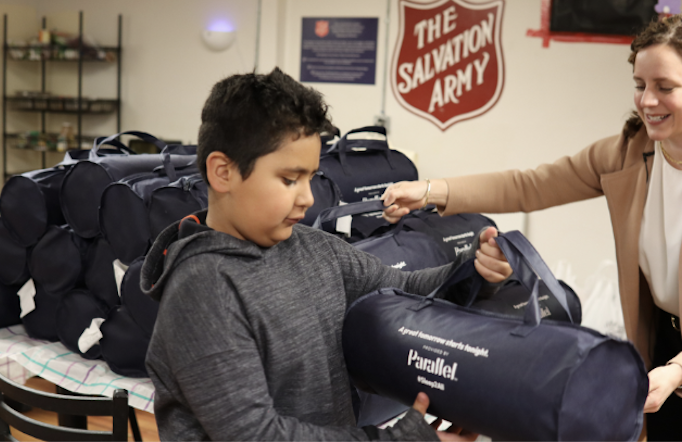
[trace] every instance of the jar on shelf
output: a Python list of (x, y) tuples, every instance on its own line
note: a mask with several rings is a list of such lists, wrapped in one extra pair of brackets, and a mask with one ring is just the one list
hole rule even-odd
[(70, 148), (75, 147), (75, 140), (74, 131), (71, 123), (63, 122), (61, 130), (58, 136), (56, 146), (56, 150), (60, 152), (64, 152)]

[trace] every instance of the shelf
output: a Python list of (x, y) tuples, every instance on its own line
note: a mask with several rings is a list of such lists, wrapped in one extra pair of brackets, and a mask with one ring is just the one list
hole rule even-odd
[[(13, 149), (20, 150), (28, 150), (42, 152), (64, 152), (57, 150), (57, 145), (59, 133), (43, 133), (36, 131), (32, 131), (28, 133), (5, 133), (4, 136), (7, 146)], [(97, 136), (82, 135), (80, 144), (87, 143), (89, 148), (92, 145)], [(77, 139), (72, 139), (67, 146), (67, 150), (71, 150), (79, 148), (79, 143)]]
[[(10, 45), (4, 45), (7, 52), (8, 60), (19, 61), (31, 61), (35, 62), (44, 61), (71, 62), (78, 62), (80, 58), (78, 48), (74, 48), (57, 45), (23, 46)], [(120, 48), (116, 47), (86, 47), (81, 50), (83, 62), (116, 62), (120, 54)]]
[[(82, 117), (88, 115), (107, 115), (103, 120), (115, 122), (116, 132), (121, 132), (121, 60), (122, 15), (118, 14), (118, 45), (114, 47), (97, 47), (85, 45), (83, 37), (83, 12), (78, 13), (79, 30), (77, 35), (63, 41), (58, 38), (68, 38), (62, 33), (51, 39), (51, 44), (17, 44), (8, 40), (8, 15), (4, 13), (3, 40), (3, 78), (8, 79), (8, 70), (19, 68), (18, 64), (6, 62), (27, 62), (33, 64), (20, 69), (31, 71), (35, 66), (34, 78), (40, 86), (39, 90), (21, 90), (15, 94), (8, 92), (7, 80), (3, 82), (1, 96), (5, 112), (2, 119), (2, 155), (3, 159), (1, 183), (8, 178), (8, 161), (10, 153), (19, 157), (17, 150), (38, 152), (42, 170), (47, 167), (46, 158), (54, 159), (50, 152), (57, 154), (86, 145), (90, 147), (96, 137), (83, 135), (83, 129), (93, 121)], [(85, 62), (106, 64), (106, 69), (115, 69), (116, 93), (115, 98), (97, 99), (83, 96), (84, 69)], [(73, 63), (78, 69), (56, 69), (60, 72), (70, 72), (77, 81), (77, 89), (65, 96), (50, 93), (46, 90), (47, 80), (54, 69), (46, 67), (52, 63)], [(36, 115), (33, 130), (21, 131), (16, 127), (8, 128), (8, 113), (32, 113)], [(67, 136), (69, 140), (65, 147), (63, 142), (58, 143), (61, 150), (56, 150), (60, 135), (51, 131), (55, 130), (54, 123), (63, 117), (64, 121), (60, 132)], [(42, 17), (42, 29), (48, 29), (47, 19)], [(14, 126), (17, 121), (11, 120), (9, 125)], [(71, 124), (71, 129), (67, 128), (66, 124)], [(31, 120), (33, 116), (23, 118)], [(9, 90), (23, 89), (24, 87)]]
[(9, 96), (5, 98), (12, 111), (45, 112), (51, 113), (96, 114), (104, 114), (111, 113), (117, 110), (120, 102), (116, 99), (81, 99), (79, 112), (78, 99), (73, 97), (61, 97)]

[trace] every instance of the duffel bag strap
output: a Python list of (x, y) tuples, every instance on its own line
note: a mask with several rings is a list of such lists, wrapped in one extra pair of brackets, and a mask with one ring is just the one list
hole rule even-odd
[[(565, 310), (571, 322), (574, 322), (570, 312), (566, 298), (565, 292), (547, 265), (534, 247), (520, 231), (511, 231), (499, 236), (503, 239), (496, 241), (507, 258), (518, 279), (527, 290), (532, 290), (535, 283), (538, 277), (543, 280), (545, 284)], [(512, 245), (513, 249), (509, 246)]]
[[(524, 312), (524, 324), (516, 329), (512, 334), (520, 336), (525, 336), (531, 332), (539, 325), (541, 318), (538, 297), (539, 285), (539, 279), (543, 280), (548, 288), (564, 309), (573, 324), (573, 319), (569, 310), (564, 290), (544, 262), (537, 251), (523, 235), (518, 230), (500, 234), (495, 240), (507, 259), (516, 277), (531, 294)], [(465, 306), (470, 306), (476, 298), (481, 288), (483, 279), (476, 271), (473, 258), (460, 266), (451, 273), (441, 285), (416, 306), (416, 310), (432, 304), (434, 297), (442, 297), (450, 287), (468, 278), (472, 280), (470, 294)]]
[(113, 144), (117, 147), (128, 154), (137, 154), (135, 152), (117, 140), (121, 135), (132, 135), (157, 146), (161, 151), (166, 147), (166, 143), (160, 140), (152, 135), (145, 132), (137, 131), (126, 131), (106, 137), (101, 137), (95, 140), (95, 142), (91, 151), (91, 156), (97, 156), (99, 148), (104, 144), (111, 144), (112, 141), (116, 140), (118, 144)]
[(312, 227), (316, 229), (321, 229), (322, 224), (347, 215), (355, 215), (372, 212), (383, 211), (384, 209), (383, 201), (379, 200), (369, 200), (371, 201), (366, 201), (330, 207), (325, 209), (320, 212)]
[(348, 136), (352, 134), (366, 132), (372, 132), (380, 134), (386, 138), (386, 131), (385, 127), (379, 126), (368, 126), (349, 131), (328, 149), (326, 154), (337, 153), (342, 167), (346, 175), (352, 175), (352, 171), (349, 167), (347, 163), (346, 155), (355, 148), (361, 147), (367, 150), (374, 151), (378, 151), (383, 153), (391, 169), (395, 168), (390, 156), (390, 150), (386, 139), (382, 140), (348, 140)]

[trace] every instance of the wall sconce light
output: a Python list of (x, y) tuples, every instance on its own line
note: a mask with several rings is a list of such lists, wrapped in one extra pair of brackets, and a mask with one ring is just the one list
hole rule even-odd
[(205, 30), (202, 34), (202, 38), (206, 46), (211, 49), (215, 51), (220, 51), (225, 50), (230, 47), (233, 43), (236, 37), (236, 33), (233, 31), (227, 31)]

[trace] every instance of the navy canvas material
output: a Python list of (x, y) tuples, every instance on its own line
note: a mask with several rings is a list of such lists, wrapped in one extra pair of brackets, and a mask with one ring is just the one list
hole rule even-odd
[[(147, 133), (135, 131), (129, 131), (96, 140), (87, 160), (80, 161), (66, 173), (60, 191), (60, 202), (65, 219), (78, 234), (85, 238), (92, 238), (100, 234), (98, 210), (102, 193), (108, 185), (130, 175), (143, 172), (150, 172), (160, 166), (164, 168), (167, 174), (172, 180), (176, 179), (174, 169), (185, 166), (195, 160), (197, 146), (168, 145)], [(112, 149), (102, 149), (102, 145), (109, 144), (118, 137), (125, 134), (132, 135), (161, 147), (162, 151), (158, 154), (137, 154), (120, 143), (114, 143), (118, 154), (112, 154)]]
[(344, 356), (353, 382), (360, 388), (389, 397), (405, 404), (412, 404), (418, 392), (425, 391), (431, 400), (429, 412), (462, 427), (499, 440), (637, 440), (643, 425), (643, 407), (648, 391), (648, 380), (643, 361), (631, 343), (605, 336), (593, 330), (571, 323), (541, 319), (538, 298), (537, 280), (542, 279), (563, 307), (567, 307), (565, 293), (537, 252), (521, 234), (517, 231), (499, 235), (497, 241), (522, 285), (532, 293), (522, 319), (459, 306), (439, 298), (450, 286), (466, 278), (474, 278), (472, 297), (477, 294), (481, 279), (477, 275), (472, 260), (460, 266), (442, 286), (427, 297), (409, 294), (397, 289), (385, 288), (361, 297), (349, 307), (344, 323), (343, 338)]
[(91, 242), (76, 235), (68, 225), (60, 226), (50, 225), (43, 236), (33, 248), (28, 261), (30, 274), (34, 281), (42, 287), (45, 292), (54, 295), (60, 295), (69, 291), (83, 283), (84, 269), (84, 260)]
[(114, 254), (121, 262), (127, 265), (138, 257), (145, 254), (153, 241), (152, 232), (148, 212), (148, 208), (154, 191), (175, 181), (181, 176), (194, 176), (199, 173), (195, 162), (184, 167), (174, 169), (174, 178), (169, 177), (166, 173), (166, 169), (158, 167), (153, 171), (131, 175), (108, 185), (102, 193), (99, 210), (99, 223), (102, 234), (109, 243)]
[(22, 285), (29, 279), (28, 260), (28, 249), (18, 243), (5, 226), (0, 221), (0, 264), (0, 284), (11, 286), (14, 285)]
[(207, 208), (208, 204), (208, 187), (199, 173), (181, 177), (177, 180), (154, 190), (151, 194), (147, 208), (152, 241), (156, 238), (161, 231), (174, 222), (179, 220), (188, 215)]
[[(514, 316), (520, 316), (531, 294), (520, 282), (512, 277), (508, 282), (489, 298), (477, 296), (468, 307)], [(538, 302), (542, 317), (559, 321), (570, 321), (569, 317), (565, 310), (547, 287), (543, 280), (539, 282)], [(570, 313), (574, 324), (581, 324), (582, 312), (580, 299), (573, 289), (562, 280), (558, 280), (565, 294)], [(445, 299), (462, 305), (468, 301), (460, 300), (456, 296), (452, 299), (446, 295)]]
[(57, 328), (56, 313), (60, 302), (65, 293), (60, 293), (56, 295), (47, 293), (40, 284), (34, 281), (36, 292), (34, 299), (35, 305), (35, 309), (23, 317), (21, 321), (28, 335), (32, 338), (54, 342), (59, 341)]
[(100, 341), (100, 345), (102, 356), (113, 372), (127, 377), (149, 377), (144, 362), (149, 343), (149, 339), (142, 330), (132, 318), (125, 306), (119, 306), (109, 312), (108, 317), (100, 329), (103, 336)]
[(151, 338), (157, 316), (158, 315), (159, 303), (142, 292), (140, 286), (140, 278), (142, 265), (145, 257), (141, 257), (131, 263), (124, 276), (121, 286), (121, 304), (125, 306), (132, 319), (142, 330), (148, 338)]
[(88, 151), (82, 150), (69, 151), (60, 163), (51, 168), (36, 170), (11, 177), (3, 187), (0, 196), (0, 214), (2, 221), (14, 237), (18, 243), (26, 247), (34, 245), (44, 233), (48, 225), (62, 225), (66, 222), (62, 213), (59, 196), (60, 188), (64, 177), (68, 169), (81, 160), (87, 158)]
[(94, 345), (84, 353), (79, 350), (78, 343), (79, 339), (83, 333), (91, 324), (93, 319), (98, 318), (106, 319), (108, 310), (107, 306), (102, 304), (91, 292), (85, 289), (74, 289), (63, 296), (59, 304), (56, 314), (56, 319), (57, 333), (60, 341), (69, 350), (87, 359), (97, 359), (101, 358), (101, 350), (98, 344)]
[(113, 263), (115, 258), (110, 246), (104, 238), (100, 237), (93, 240), (87, 251), (85, 263), (84, 278), (85, 285), (91, 293), (110, 309), (120, 304), (120, 299), (114, 273)]
[(20, 314), (21, 311), (20, 306), (20, 300), (17, 294), (22, 285), (7, 285), (0, 283), (0, 329), (21, 323)]
[[(379, 198), (387, 186), (395, 182), (417, 180), (418, 175), (417, 169), (410, 159), (400, 152), (390, 149), (385, 138), (386, 132), (385, 127), (375, 126), (370, 126), (352, 130), (339, 139), (333, 146), (321, 154), (319, 168), (336, 183), (341, 191), (343, 201), (349, 203)], [(383, 140), (373, 139), (348, 139), (349, 135), (364, 132), (372, 132), (384, 137)]]
[(498, 227), (493, 220), (481, 214), (459, 214), (441, 217), (434, 207), (429, 206), (426, 210), (416, 210), (403, 217), (406, 227), (424, 233), (432, 237), (446, 253), (452, 262), (461, 253), (469, 249), (477, 233), (487, 226)]

